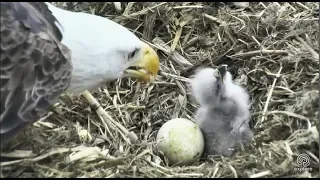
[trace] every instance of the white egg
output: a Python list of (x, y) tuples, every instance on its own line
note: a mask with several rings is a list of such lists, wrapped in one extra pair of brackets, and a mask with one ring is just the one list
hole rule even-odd
[(204, 140), (203, 135), (200, 129), (197, 124), (196, 124), (190, 120), (182, 118), (177, 118), (168, 121), (164, 124), (162, 126), (159, 130), (157, 136), (157, 149), (162, 152), (169, 161), (169, 164), (184, 165), (189, 165), (193, 163), (198, 160), (201, 156), (203, 152), (204, 148)]

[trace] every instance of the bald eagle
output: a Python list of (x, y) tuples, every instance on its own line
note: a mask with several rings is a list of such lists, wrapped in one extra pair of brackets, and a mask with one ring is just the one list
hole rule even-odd
[(56, 7), (49, 3), (39, 2), (1, 2), (1, 18), (0, 22), (1, 42), (1, 113), (0, 126), (1, 146), (18, 134), (26, 126), (36, 121), (47, 113), (48, 109), (56, 102), (61, 94), (65, 92), (78, 94), (86, 90), (94, 90), (109, 81), (124, 77), (133, 77), (147, 82), (152, 81), (159, 71), (159, 58), (155, 51), (126, 28), (106, 18), (86, 13), (67, 11)]

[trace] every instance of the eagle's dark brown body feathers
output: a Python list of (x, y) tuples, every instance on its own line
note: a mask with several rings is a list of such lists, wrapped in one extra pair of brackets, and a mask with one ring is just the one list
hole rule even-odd
[(36, 121), (47, 112), (50, 106), (55, 103), (63, 91), (68, 87), (71, 77), (72, 65), (70, 59), (70, 53), (68, 49), (60, 43), (62, 37), (61, 33), (54, 23), (55, 18), (52, 15), (45, 3), (39, 2), (35, 3), (21, 2), (1, 2), (1, 30), (1, 53), (1, 80), (1, 113), (0, 126), (1, 146), (9, 140), (28, 124)]

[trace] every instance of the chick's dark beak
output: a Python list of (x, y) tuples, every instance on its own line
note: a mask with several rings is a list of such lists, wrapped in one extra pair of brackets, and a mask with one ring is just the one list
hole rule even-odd
[(220, 76), (219, 78), (223, 84), (224, 81), (224, 78), (226, 74), (228, 66), (223, 64), (224, 65), (220, 65), (217, 69), (219, 73), (219, 77)]

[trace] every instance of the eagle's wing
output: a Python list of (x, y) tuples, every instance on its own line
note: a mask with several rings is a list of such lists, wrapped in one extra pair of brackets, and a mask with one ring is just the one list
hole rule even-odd
[(72, 65), (70, 59), (70, 53), (68, 49), (60, 43), (62, 37), (60, 31), (55, 25), (54, 18), (44, 3), (10, 2), (1, 2), (0, 33), (1, 31), (1, 80), (1, 113), (0, 126), (1, 146), (21, 131), (23, 127), (38, 120), (41, 116), (45, 115), (51, 105), (55, 103), (63, 91), (68, 87), (71, 77)]

